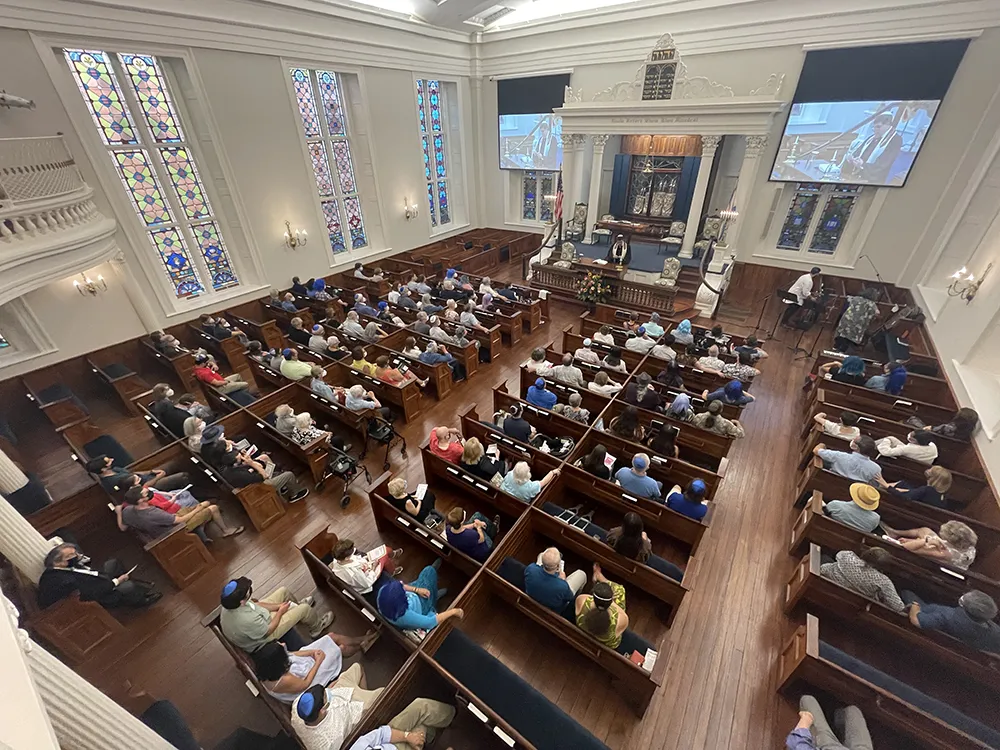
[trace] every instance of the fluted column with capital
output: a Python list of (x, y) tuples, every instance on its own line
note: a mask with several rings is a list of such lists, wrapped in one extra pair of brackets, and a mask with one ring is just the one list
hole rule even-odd
[[(5, 499), (0, 496), (0, 553), (5, 557), (27, 578), (37, 584), (44, 567), (44, 559), (52, 545)], [(4, 452), (0, 450), (0, 491), (8, 495), (25, 486), (29, 480)]]
[(736, 248), (735, 252), (739, 253), (739, 244), (741, 232), (748, 209), (749, 194), (753, 187), (759, 167), (760, 157), (768, 142), (768, 135), (749, 135), (745, 137), (746, 145), (744, 157), (739, 174), (735, 193), (734, 204), (738, 213), (737, 217), (728, 222), (725, 231), (725, 244), (730, 247)]
[(583, 241), (590, 244), (593, 236), (592, 232), (598, 217), (598, 204), (600, 197), (603, 169), (604, 148), (611, 135), (601, 134), (592, 136), (593, 148), (592, 165), (588, 195), (586, 224)]
[(687, 218), (685, 231), (679, 255), (680, 258), (692, 258), (694, 245), (697, 238), (715, 154), (722, 136), (705, 135), (701, 137), (702, 143), (702, 154), (698, 172)]
[(578, 134), (564, 134), (562, 135), (563, 153), (563, 171), (562, 175), (563, 189), (563, 212), (564, 226), (572, 217), (575, 204), (579, 199), (580, 193), (579, 183), (580, 179), (582, 150), (585, 142), (585, 136)]

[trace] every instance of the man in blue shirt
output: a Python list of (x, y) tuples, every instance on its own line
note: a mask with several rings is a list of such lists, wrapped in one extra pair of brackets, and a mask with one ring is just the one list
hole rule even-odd
[(881, 475), (881, 468), (873, 459), (877, 454), (877, 448), (873, 439), (865, 434), (851, 442), (852, 452), (835, 451), (827, 449), (825, 444), (821, 443), (814, 448), (813, 453), (823, 460), (825, 467), (834, 473), (847, 478), (855, 482), (861, 482), (874, 485), (877, 477)]
[(566, 611), (573, 603), (576, 595), (586, 583), (587, 577), (583, 571), (575, 571), (567, 576), (563, 569), (561, 554), (557, 548), (551, 547), (542, 552), (535, 563), (527, 566), (524, 573), (525, 592), (541, 604), (560, 614)]
[(363, 295), (357, 294), (355, 297), (355, 303), (354, 310), (360, 315), (365, 315), (371, 317), (378, 317), (378, 311), (370, 306), (365, 299)]
[(630, 493), (641, 497), (660, 500), (662, 489), (661, 483), (646, 474), (650, 461), (648, 455), (640, 453), (634, 456), (631, 467), (623, 467), (616, 472), (615, 477), (616, 482), (625, 490)]
[(447, 363), (451, 369), (454, 380), (463, 380), (466, 376), (464, 365), (457, 361), (455, 357), (449, 353), (443, 344), (437, 344), (433, 342), (429, 342), (426, 347), (425, 351), (419, 355), (419, 360), (427, 364)]
[(670, 509), (697, 520), (703, 519), (707, 512), (708, 506), (704, 499), (707, 489), (703, 479), (693, 479), (682, 492), (680, 486), (675, 485), (666, 499), (666, 504)]
[(556, 395), (552, 392), (547, 390), (545, 382), (543, 378), (537, 378), (534, 384), (528, 388), (526, 399), (529, 403), (537, 407), (551, 410), (557, 400)]
[(900, 594), (903, 600), (910, 604), (909, 617), (912, 624), (918, 628), (941, 631), (977, 649), (993, 653), (1000, 654), (1000, 626), (993, 621), (997, 614), (998, 608), (994, 600), (984, 592), (973, 590), (962, 595), (958, 601), (958, 607), (952, 607), (925, 603), (910, 592), (905, 591)]

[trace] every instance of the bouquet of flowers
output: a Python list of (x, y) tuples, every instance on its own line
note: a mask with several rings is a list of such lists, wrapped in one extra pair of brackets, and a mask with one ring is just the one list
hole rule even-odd
[(610, 283), (606, 277), (598, 273), (588, 272), (584, 278), (579, 282), (578, 289), (578, 299), (591, 303), (604, 303), (612, 296), (612, 288)]

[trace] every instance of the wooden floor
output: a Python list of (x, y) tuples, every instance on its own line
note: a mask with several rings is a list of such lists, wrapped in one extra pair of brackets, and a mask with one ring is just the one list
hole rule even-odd
[[(727, 474), (715, 497), (716, 513), (696, 561), (698, 573), (660, 652), (670, 662), (665, 681), (642, 721), (605, 696), (612, 692), (606, 675), (594, 669), (561, 678), (558, 702), (612, 748), (761, 750), (780, 747), (796, 716), (793, 706), (774, 692), (774, 666), (781, 643), (794, 627), (781, 611), (782, 588), (793, 566), (785, 548), (793, 519), (790, 507), (801, 423), (800, 388), (810, 360), (794, 361), (785, 345), (773, 340), (766, 348), (772, 354), (753, 390), (758, 401), (746, 410), (747, 438), (735, 444)], [(164, 598), (151, 610), (131, 615), (127, 622), (133, 646), (117, 660), (88, 675), (99, 684), (126, 679), (157, 697), (170, 698), (180, 709), (204, 747), (210, 748), (240, 725), (271, 733), (278, 730), (266, 709), (252, 698), (223, 648), (198, 620), (217, 605), (221, 585), (232, 576), (249, 575), (258, 593), (284, 584), (303, 596), (314, 587), (295, 546), (329, 524), (340, 537), (352, 537), (361, 549), (379, 541), (366, 494), (358, 486), (348, 509), (339, 508), (337, 486), (290, 507), (287, 515), (263, 534), (250, 533), (212, 545), (219, 565), (182, 593), (167, 586)], [(478, 404), (482, 416), (492, 408), (490, 390), (505, 379), (513, 392), (518, 386), (518, 366), (534, 347), (560, 340), (559, 332), (578, 317), (581, 308), (553, 302), (550, 321), (455, 389), (446, 402), (427, 401), (423, 418), (402, 428), (411, 449), (405, 467), (394, 450), (393, 471), (404, 473), (413, 488), (422, 478), (419, 447), (436, 424), (458, 425), (457, 415)], [(498, 601), (500, 616), (490, 622), (469, 622), (462, 625), (498, 641), (517, 637), (503, 627), (538, 634), (538, 647), (548, 647), (548, 634), (516, 621), (517, 614)], [(544, 679), (545, 668), (561, 669), (556, 652), (533, 661), (529, 680)], [(381, 475), (381, 451), (367, 460), (373, 476)], [(89, 545), (121, 544), (120, 540), (88, 540)], [(123, 553), (143, 560), (137, 549)], [(514, 274), (513, 267), (495, 278)]]

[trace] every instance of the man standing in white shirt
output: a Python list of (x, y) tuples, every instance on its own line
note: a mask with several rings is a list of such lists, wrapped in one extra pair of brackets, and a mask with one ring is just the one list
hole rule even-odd
[(787, 304), (787, 308), (782, 318), (782, 325), (788, 325), (792, 317), (798, 312), (800, 307), (807, 307), (814, 306), (813, 296), (812, 292), (815, 279), (819, 277), (821, 270), (819, 267), (813, 267), (810, 272), (802, 275), (789, 287), (788, 294), (796, 296), (796, 304)]

